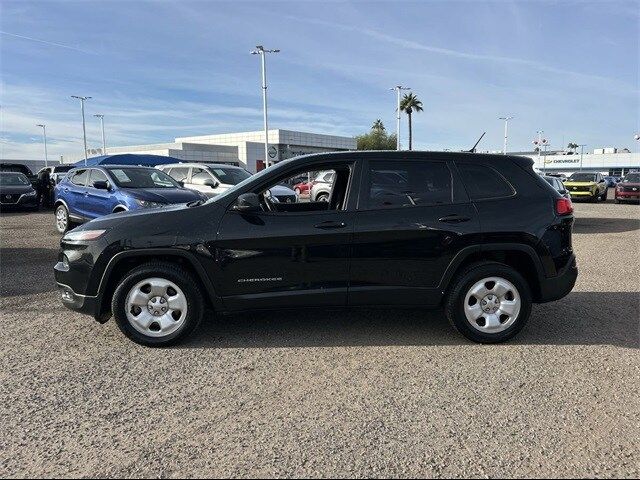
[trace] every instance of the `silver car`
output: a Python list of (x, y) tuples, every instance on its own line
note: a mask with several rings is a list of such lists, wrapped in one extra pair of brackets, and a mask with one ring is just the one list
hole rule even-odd
[(251, 176), (251, 173), (244, 169), (233, 165), (221, 164), (187, 163), (178, 163), (161, 165), (156, 167), (166, 173), (186, 187), (203, 193), (209, 197), (215, 196), (225, 191)]

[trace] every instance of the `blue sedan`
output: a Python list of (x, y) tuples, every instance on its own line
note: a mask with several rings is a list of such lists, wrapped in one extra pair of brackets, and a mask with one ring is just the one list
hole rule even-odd
[(201, 193), (185, 188), (162, 171), (148, 167), (114, 165), (72, 169), (55, 188), (55, 200), (54, 205), (56, 229), (62, 234), (76, 225), (105, 215), (139, 209), (162, 207), (169, 204), (189, 203), (195, 201), (204, 201), (208, 198)]

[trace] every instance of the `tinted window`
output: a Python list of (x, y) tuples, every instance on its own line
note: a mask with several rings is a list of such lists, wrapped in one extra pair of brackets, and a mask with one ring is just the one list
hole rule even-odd
[(168, 174), (172, 177), (177, 181), (182, 181), (182, 182), (186, 181), (187, 177), (188, 177), (189, 167), (173, 167), (168, 170)]
[(87, 182), (89, 171), (90, 170), (82, 169), (84, 170), (79, 170), (73, 174), (72, 175), (70, 181), (74, 184), (80, 186), (85, 186)]
[(490, 167), (485, 165), (475, 164), (459, 163), (458, 167), (462, 177), (463, 181), (472, 200), (506, 197), (514, 194), (513, 188), (497, 171)]
[(624, 183), (640, 183), (640, 173), (631, 173), (626, 175), (622, 181)]
[(95, 169), (91, 170), (90, 176), (89, 185), (93, 186), (94, 182), (99, 181), (108, 181), (108, 180), (107, 176), (100, 170)]
[(370, 208), (385, 208), (408, 207), (423, 205), (447, 204), (452, 202), (452, 184), (450, 171), (444, 162), (408, 162), (396, 161), (392, 162), (372, 161), (370, 165), (368, 191), (368, 204)]

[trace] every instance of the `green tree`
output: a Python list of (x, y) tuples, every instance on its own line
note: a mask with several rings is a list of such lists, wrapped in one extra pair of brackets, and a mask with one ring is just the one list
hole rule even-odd
[(422, 102), (413, 93), (409, 93), (404, 95), (401, 102), (400, 106), (400, 110), (404, 112), (408, 115), (409, 131), (409, 150), (412, 150), (412, 115), (414, 111), (417, 112), (423, 111)]
[(381, 120), (377, 119), (373, 124), (370, 132), (356, 137), (358, 150), (395, 150), (396, 146), (396, 134), (388, 135), (384, 126)]

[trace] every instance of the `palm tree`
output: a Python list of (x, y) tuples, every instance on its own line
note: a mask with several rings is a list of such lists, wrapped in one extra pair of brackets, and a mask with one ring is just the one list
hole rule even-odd
[(377, 119), (373, 124), (371, 129), (377, 133), (381, 133), (385, 131), (385, 128), (382, 121), (379, 119)]
[(404, 95), (400, 105), (400, 109), (405, 112), (408, 116), (409, 126), (409, 150), (412, 150), (412, 114), (414, 111), (417, 112), (423, 111), (422, 102), (413, 93), (409, 93)]

